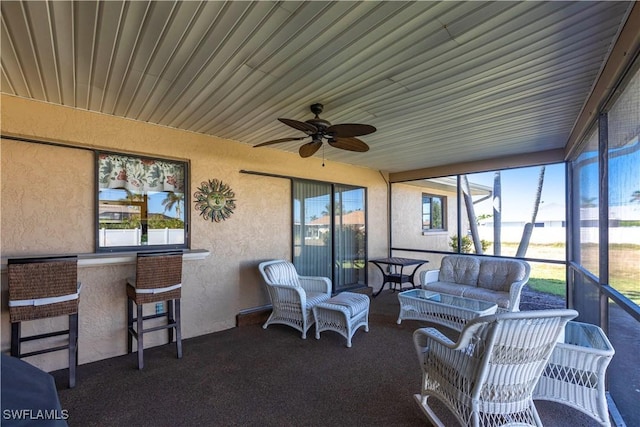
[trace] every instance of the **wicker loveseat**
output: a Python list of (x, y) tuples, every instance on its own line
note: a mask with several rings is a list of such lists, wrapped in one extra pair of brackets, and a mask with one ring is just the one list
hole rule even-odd
[(496, 303), (499, 312), (518, 311), (522, 289), (529, 279), (530, 267), (527, 262), (515, 259), (507, 259), (466, 255), (449, 255), (442, 258), (440, 270), (429, 270), (420, 272), (420, 281), (422, 288), (430, 291)]

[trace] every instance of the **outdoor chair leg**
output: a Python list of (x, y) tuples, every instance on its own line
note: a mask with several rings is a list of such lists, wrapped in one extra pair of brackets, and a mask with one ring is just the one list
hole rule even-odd
[(76, 370), (78, 362), (78, 313), (69, 315), (69, 383), (69, 388), (74, 388), (76, 384)]
[(11, 356), (20, 358), (20, 351), (21, 345), (20, 347), (21, 331), (21, 322), (11, 323)]
[(137, 341), (138, 363), (138, 369), (142, 370), (144, 366), (143, 354), (143, 350), (144, 346), (143, 341), (144, 332), (143, 331), (143, 304), (138, 304), (137, 307)]
[[(175, 322), (174, 317), (175, 316), (174, 311), (174, 302), (173, 300), (169, 300), (168, 302), (167, 300), (167, 318), (168, 324), (171, 324)], [(168, 342), (169, 344), (173, 342), (174, 329), (173, 327), (169, 327), (168, 329), (167, 327), (168, 337)]]
[(127, 354), (132, 353), (133, 349), (132, 340), (133, 342), (133, 301), (130, 299), (128, 299), (127, 308), (127, 323), (128, 333), (127, 335), (128, 339), (127, 346)]
[(181, 328), (181, 316), (180, 299), (174, 300), (175, 306), (175, 322), (176, 336), (177, 356), (179, 359), (182, 358), (182, 351)]

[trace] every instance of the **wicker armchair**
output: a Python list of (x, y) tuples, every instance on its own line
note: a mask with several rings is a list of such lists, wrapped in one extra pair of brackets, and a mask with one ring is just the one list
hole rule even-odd
[(579, 314), (573, 310), (541, 310), (495, 314), (477, 318), (467, 323), (455, 344), (433, 327), (415, 330), (413, 338), (423, 374), (421, 394), (414, 395), (420, 407), (434, 425), (445, 426), (428, 404), (428, 397), (436, 397), (449, 408), (463, 426), (505, 426), (509, 425), (528, 426), (542, 426), (532, 399), (532, 393), (566, 323)]
[(331, 280), (325, 277), (319, 277), (299, 276), (293, 263), (283, 260), (273, 260), (260, 263), (259, 268), (267, 287), (272, 304), (272, 313), (262, 327), (266, 329), (270, 324), (282, 324), (290, 326), (302, 332), (302, 338), (306, 340), (306, 334), (309, 328), (314, 324), (313, 307), (318, 304), (327, 300), (331, 297)]

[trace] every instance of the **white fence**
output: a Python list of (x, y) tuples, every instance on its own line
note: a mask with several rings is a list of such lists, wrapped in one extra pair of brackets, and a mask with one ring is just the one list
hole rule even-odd
[[(136, 246), (141, 245), (142, 229), (99, 229), (99, 247)], [(148, 229), (148, 235), (147, 245), (180, 244), (184, 243), (184, 229), (171, 229), (165, 228), (163, 229)]]
[[(531, 236), (530, 243), (539, 244), (565, 243), (566, 239), (566, 227), (535, 227)], [(611, 227), (609, 230), (609, 240), (611, 244), (640, 244), (640, 227)], [(505, 243), (520, 242), (523, 230), (523, 226), (503, 226), (501, 230), (501, 241)], [(596, 227), (584, 227), (580, 229), (581, 243), (598, 243), (599, 235), (599, 229)], [(493, 227), (481, 227), (479, 229), (480, 238), (489, 241), (494, 241)]]

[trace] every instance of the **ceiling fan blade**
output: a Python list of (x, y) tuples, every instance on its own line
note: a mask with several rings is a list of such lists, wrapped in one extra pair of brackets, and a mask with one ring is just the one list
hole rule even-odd
[(305, 137), (299, 137), (283, 138), (269, 141), (258, 144), (254, 146), (254, 148), (280, 143), (294, 141), (299, 141), (307, 138), (307, 136), (303, 136)]
[(362, 141), (353, 137), (348, 138), (338, 138), (334, 140), (329, 139), (329, 144), (333, 147), (350, 151), (361, 152), (365, 152), (369, 150), (369, 146)]
[(309, 157), (316, 153), (321, 146), (323, 141), (319, 140), (321, 141), (313, 141), (305, 144), (300, 147), (299, 152), (300, 156), (304, 158)]
[(326, 129), (326, 134), (331, 134), (338, 138), (346, 138), (365, 135), (373, 133), (376, 131), (376, 127), (369, 125), (351, 123), (353, 124), (338, 124), (330, 126)]
[(318, 128), (312, 124), (291, 119), (282, 118), (278, 118), (278, 120), (287, 125), (296, 129), (304, 132), (310, 135), (318, 133)]

